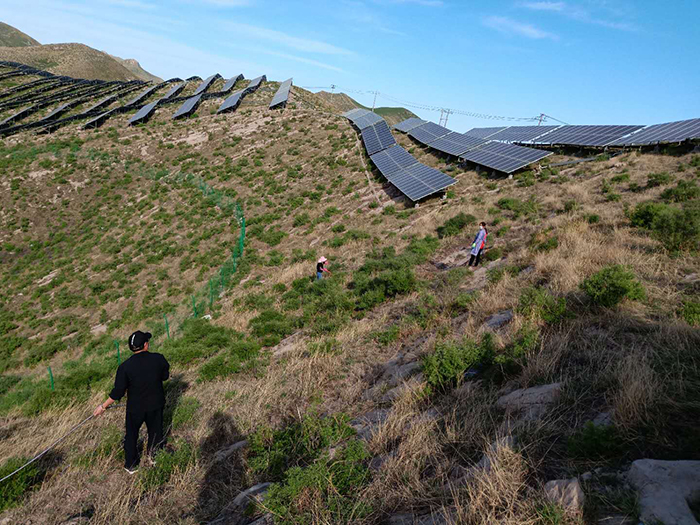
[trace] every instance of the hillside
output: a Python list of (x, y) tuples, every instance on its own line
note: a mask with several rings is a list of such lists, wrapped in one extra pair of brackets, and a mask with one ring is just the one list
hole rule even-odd
[[(320, 91), (314, 94), (320, 99), (323, 100), (335, 109), (338, 113), (342, 113), (358, 107), (360, 108), (369, 109), (356, 101), (344, 93), (329, 93), (325, 91)], [(379, 107), (374, 109), (376, 113), (384, 118), (390, 126), (392, 126), (408, 118), (417, 116), (408, 109), (399, 107), (398, 108), (390, 107)]]
[(123, 59), (114, 55), (109, 55), (127, 69), (138, 79), (150, 82), (158, 83), (164, 80), (154, 75), (143, 69), (137, 60), (133, 59)]
[(0, 47), (18, 47), (37, 46), (41, 45), (40, 43), (24, 33), (13, 27), (0, 21)]
[(82, 44), (69, 43), (63, 44), (38, 45), (29, 47), (0, 47), (0, 60), (15, 61), (48, 71), (55, 74), (71, 76), (75, 78), (109, 80), (134, 80), (139, 78), (121, 64), (107, 54)]
[[(127, 126), (136, 109), (113, 115), (100, 129), (83, 130), (75, 121), (43, 136), (25, 131), (3, 138), (0, 148), (0, 477), (5, 476), (89, 416), (109, 392), (117, 365), (129, 356), (126, 338), (135, 328), (153, 332), (153, 347), (172, 363), (166, 389), (167, 449), (132, 477), (122, 469), (123, 405), (88, 423), (0, 490), (0, 523), (39, 523), (432, 524), (638, 524), (649, 508), (639, 460), (700, 460), (700, 260), (700, 157), (689, 145), (611, 153), (585, 152), (592, 162), (555, 166), (579, 157), (560, 149), (540, 165), (507, 178), (463, 166), (395, 132), (396, 141), (420, 161), (458, 179), (446, 193), (412, 205), (373, 168), (356, 131), (334, 106), (348, 101), (293, 88), (285, 110), (267, 109), (279, 84), (271, 80), (246, 97), (234, 113), (215, 114), (220, 98), (205, 99), (190, 118), (172, 120), (176, 106), (160, 105), (146, 125)], [(490, 229), (483, 265), (467, 268), (471, 243), (482, 219)], [(315, 283), (315, 260), (327, 256), (332, 276)], [(570, 507), (551, 495), (553, 482), (574, 496)], [(163, 97), (165, 85), (143, 103)], [(182, 94), (189, 96), (199, 82), (190, 82)], [(690, 494), (686, 514), (698, 508)]]

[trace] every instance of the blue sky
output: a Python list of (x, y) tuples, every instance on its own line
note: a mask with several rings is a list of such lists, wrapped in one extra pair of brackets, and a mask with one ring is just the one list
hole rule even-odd
[[(30, 10), (26, 0), (1, 0), (0, 19), (44, 43), (77, 42), (127, 58), (137, 58), (144, 68), (164, 78), (198, 75), (204, 77), (216, 72), (228, 77), (242, 72), (248, 79), (263, 73), (275, 81), (292, 77), (298, 86), (337, 86), (364, 104), (372, 105), (371, 91), (378, 91), (377, 105), (399, 105), (396, 100), (498, 116), (530, 117), (543, 113), (574, 124), (646, 124), (700, 117), (700, 68), (697, 64), (700, 47), (700, 1), (616, 0), (495, 0), (478, 2), (451, 0), (286, 0), (32, 0)], [(462, 132), (474, 126), (496, 126), (504, 122), (453, 114), (447, 126)], [(438, 121), (439, 112), (412, 108), (422, 118)]]

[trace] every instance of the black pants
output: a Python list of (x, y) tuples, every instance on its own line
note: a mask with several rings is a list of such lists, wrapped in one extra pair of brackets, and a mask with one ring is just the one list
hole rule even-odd
[(472, 254), (470, 258), (470, 260), (468, 266), (473, 266), (475, 267), (479, 265), (481, 257), (482, 251), (482, 249), (480, 249), (477, 254), (476, 256)]
[(125, 467), (130, 469), (134, 468), (138, 465), (139, 461), (137, 446), (139, 430), (144, 422), (146, 423), (148, 435), (147, 452), (149, 455), (154, 453), (163, 446), (163, 407), (149, 412), (126, 412), (126, 431), (124, 444), (125, 456)]

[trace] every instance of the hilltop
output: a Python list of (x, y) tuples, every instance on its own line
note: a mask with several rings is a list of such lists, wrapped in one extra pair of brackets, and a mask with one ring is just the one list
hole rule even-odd
[(158, 83), (163, 81), (163, 79), (155, 75), (154, 75), (143, 69), (138, 61), (134, 59), (124, 59), (110, 54), (109, 56), (117, 61), (127, 69), (138, 79), (150, 82)]
[(60, 75), (70, 76), (76, 78), (109, 80), (139, 80), (139, 76), (135, 74), (109, 55), (82, 44), (74, 43), (37, 45), (27, 47), (0, 47), (0, 59), (22, 63)]
[(40, 43), (28, 35), (9, 25), (2, 22), (0, 22), (0, 47), (18, 47), (37, 46), (41, 45)]
[[(345, 93), (329, 93), (325, 91), (320, 91), (314, 94), (320, 99), (324, 101), (334, 108), (339, 114), (355, 108), (371, 109), (356, 101)], [(373, 111), (384, 118), (390, 126), (392, 126), (402, 121), (412, 117), (416, 117), (416, 115), (408, 109), (400, 107), (378, 107)]]
[[(646, 510), (639, 459), (700, 460), (700, 263), (696, 255), (700, 238), (700, 156), (688, 145), (615, 152), (581, 151), (558, 149), (548, 159), (509, 178), (454, 161), (396, 132), (395, 139), (420, 162), (454, 176), (458, 184), (415, 207), (376, 171), (355, 130), (336, 106), (349, 100), (294, 88), (284, 110), (267, 109), (279, 83), (270, 80), (248, 96), (234, 113), (215, 114), (220, 98), (205, 99), (190, 118), (172, 120), (176, 105), (161, 105), (146, 124), (127, 126), (137, 108), (113, 116), (99, 129), (85, 130), (74, 121), (47, 135), (21, 131), (2, 140), (0, 151), (0, 476), (4, 476), (88, 416), (109, 391), (118, 362), (128, 357), (126, 338), (136, 327), (153, 332), (153, 347), (172, 363), (172, 377), (166, 384), (168, 449), (132, 478), (121, 469), (123, 414), (119, 408), (91, 421), (2, 491), (1, 519), (21, 523), (261, 523), (637, 524)], [(482, 219), (490, 229), (483, 266), (467, 268), (473, 237)], [(330, 259), (331, 278), (314, 283), (315, 261), (322, 255)], [(571, 496), (569, 504), (552, 496), (552, 482)], [(160, 98), (171, 86), (163, 86), (143, 103)], [(199, 82), (190, 82), (182, 94), (190, 96)]]

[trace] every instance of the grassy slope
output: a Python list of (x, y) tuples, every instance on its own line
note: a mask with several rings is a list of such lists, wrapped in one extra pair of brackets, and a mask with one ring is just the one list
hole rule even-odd
[(25, 47), (0, 47), (0, 60), (8, 60), (22, 63), (60, 75), (67, 75), (75, 78), (113, 80), (134, 80), (139, 78), (107, 54), (89, 47), (82, 44), (67, 43), (65, 44), (54, 44)]
[[(679, 315), (683, 302), (697, 297), (698, 258), (666, 254), (659, 243), (630, 226), (624, 210), (646, 199), (658, 200), (664, 187), (644, 189), (650, 172), (669, 172), (676, 180), (697, 178), (692, 156), (630, 154), (573, 167), (528, 186), (520, 180), (487, 179), (473, 171), (452, 171), (459, 181), (446, 201), (430, 200), (417, 209), (406, 207), (394, 190), (364, 170), (367, 163), (357, 136), (345, 119), (328, 113), (327, 104), (296, 88), (287, 110), (270, 114), (264, 105), (276, 88), (272, 82), (248, 99), (237, 113), (221, 117), (210, 115), (218, 101), (205, 102), (194, 119), (173, 124), (168, 118), (173, 109), (161, 108), (147, 127), (125, 128), (129, 115), (118, 117), (97, 133), (66, 128), (49, 137), (19, 136), (6, 140), (2, 206), (3, 310), (21, 313), (9, 333), (43, 340), (57, 332), (70, 348), (32, 368), (21, 365), (2, 374), (42, 377), (49, 362), (60, 379), (69, 357), (89, 363), (113, 354), (111, 338), (123, 338), (135, 326), (149, 326), (147, 306), (158, 315), (167, 301), (186, 313), (188, 291), (202, 285), (236, 238), (236, 226), (216, 208), (209, 208), (198, 189), (150, 179), (150, 169), (193, 172), (242, 202), (248, 223), (249, 270), (244, 280), (221, 297), (212, 312), (214, 324), (251, 335), (250, 319), (274, 307), (291, 319), (317, 298), (310, 294), (297, 307), (282, 297), (296, 279), (310, 276), (316, 256), (329, 256), (339, 295), (375, 247), (393, 246), (400, 253), (413, 238), (428, 234), (462, 210), (490, 223), (489, 243), (502, 257), (472, 275), (462, 270), (438, 271), (431, 261), (448, 261), (472, 240), (473, 228), (441, 241), (436, 253), (415, 268), (417, 288), (351, 319), (338, 318), (325, 334), (311, 324), (281, 345), (265, 351), (268, 364), (212, 381), (197, 381), (204, 358), (174, 368), (176, 379), (169, 391), (169, 406), (196, 398), (200, 407), (172, 431), (171, 440), (180, 451), (186, 442), (200, 452), (196, 460), (156, 489), (143, 489), (119, 470), (118, 433), (122, 415), (111, 413), (80, 432), (49, 463), (51, 476), (22, 506), (5, 514), (15, 521), (59, 522), (91, 508), (93, 523), (199, 521), (213, 518), (240, 490), (266, 478), (249, 467), (247, 452), (219, 465), (211, 453), (268, 424), (278, 428), (308, 412), (360, 414), (381, 407), (389, 409), (389, 419), (367, 444), (371, 453), (385, 461), (370, 483), (356, 492), (375, 509), (365, 520), (374, 524), (395, 510), (455, 508), (461, 522), (531, 523), (545, 516), (540, 483), (597, 468), (619, 468), (638, 457), (697, 459), (697, 427), (698, 335)], [(513, 359), (504, 359), (476, 383), (427, 394), (425, 379), (412, 378), (393, 401), (382, 399), (391, 386), (381, 378), (386, 364), (431, 354), (444, 341), (480, 338), (489, 315), (511, 309), (515, 319), (495, 334), (496, 352), (507, 358), (526, 327), (539, 333), (538, 343)], [(3, 420), (0, 459), (34, 453), (47, 443), (46, 427), (59, 436), (102, 399), (110, 381), (107, 376), (70, 407), (63, 400), (32, 418), (13, 408)], [(647, 289), (648, 299), (603, 311), (590, 308), (578, 287), (585, 277), (611, 263), (628, 264)], [(508, 432), (501, 427), (505, 415), (493, 405), (500, 389), (531, 386), (562, 381), (562, 398), (544, 420)], [(438, 490), (457, 472), (472, 465), (495, 438), (507, 432), (517, 436), (517, 448), (501, 447), (492, 452), (492, 473), (452, 492)], [(593, 481), (585, 486), (589, 502), (583, 522), (633, 512), (629, 494), (619, 487), (600, 496)], [(568, 313), (559, 323), (519, 308), (524, 289), (543, 286), (552, 297), (565, 299)], [(616, 435), (607, 442), (571, 441), (586, 420), (612, 409)], [(446, 170), (446, 162), (398, 133), (396, 138), (424, 163)], [(503, 207), (503, 197), (538, 203), (519, 216)], [(33, 246), (54, 240), (42, 257), (28, 261)], [(609, 200), (603, 180), (621, 179), (612, 185), (620, 200)], [(356, 240), (337, 241), (350, 230), (364, 233)], [(103, 324), (109, 332), (101, 340), (89, 333)], [(33, 343), (13, 352), (20, 364)], [(556, 237), (550, 251), (538, 247)]]
[(41, 45), (40, 43), (24, 33), (13, 27), (7, 24), (0, 22), (0, 47), (17, 47), (36, 46)]
[[(344, 93), (330, 93), (321, 91), (315, 94), (319, 98), (325, 101), (336, 109), (337, 112), (341, 113), (357, 107), (361, 108), (370, 109), (356, 101)], [(384, 118), (390, 126), (392, 126), (408, 118), (417, 116), (408, 109), (400, 107), (380, 107), (375, 109), (375, 112)]]

